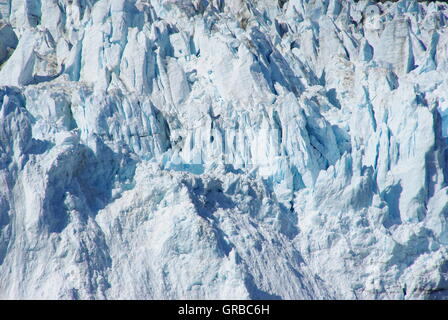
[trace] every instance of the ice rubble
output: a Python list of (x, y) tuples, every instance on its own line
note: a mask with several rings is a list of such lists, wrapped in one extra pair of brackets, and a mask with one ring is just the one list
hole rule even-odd
[(267, 0), (71, 0), (6, 0), (0, 6), (0, 298), (112, 299), (117, 298), (354, 299), (403, 299), (446, 298), (448, 294), (448, 203), (446, 138), (448, 134), (448, 5), (442, 2), (430, 3), (405, 0), (376, 4), (372, 1), (310, 0), (271, 1)]

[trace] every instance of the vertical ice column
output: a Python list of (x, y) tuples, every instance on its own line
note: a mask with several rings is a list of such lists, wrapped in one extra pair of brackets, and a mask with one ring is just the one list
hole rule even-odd
[(10, 0), (0, 0), (0, 21), (3, 20), (9, 20), (10, 10)]

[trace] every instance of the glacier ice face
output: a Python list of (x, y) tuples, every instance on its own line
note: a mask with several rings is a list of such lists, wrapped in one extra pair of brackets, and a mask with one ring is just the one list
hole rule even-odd
[(435, 299), (448, 298), (448, 188), (447, 184), (448, 90), (448, 4), (410, 0), (375, 4), (371, 1), (309, 0), (108, 0), (38, 1), (6, 0), (0, 3), (0, 298), (99, 299), (334, 299)]

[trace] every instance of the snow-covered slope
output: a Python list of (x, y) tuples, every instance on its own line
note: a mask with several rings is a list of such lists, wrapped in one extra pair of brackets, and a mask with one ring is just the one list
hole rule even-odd
[(447, 158), (448, 114), (448, 4), (407, 0), (376, 4), (372, 1), (305, 0), (1, 0), (0, 13), (0, 298), (115, 299), (210, 299), (412, 299), (448, 297), (448, 173)]

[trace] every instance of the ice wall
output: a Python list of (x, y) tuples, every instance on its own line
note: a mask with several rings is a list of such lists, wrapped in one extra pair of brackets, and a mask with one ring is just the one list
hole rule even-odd
[(44, 0), (34, 1), (12, 0), (0, 2), (0, 298), (115, 299), (172, 299), (176, 298), (251, 299), (429, 299), (448, 297), (448, 210), (446, 140), (448, 133), (448, 5), (442, 1), (429, 3), (406, 0), (376, 4), (372, 1), (308, 0), (271, 1), (265, 0)]

